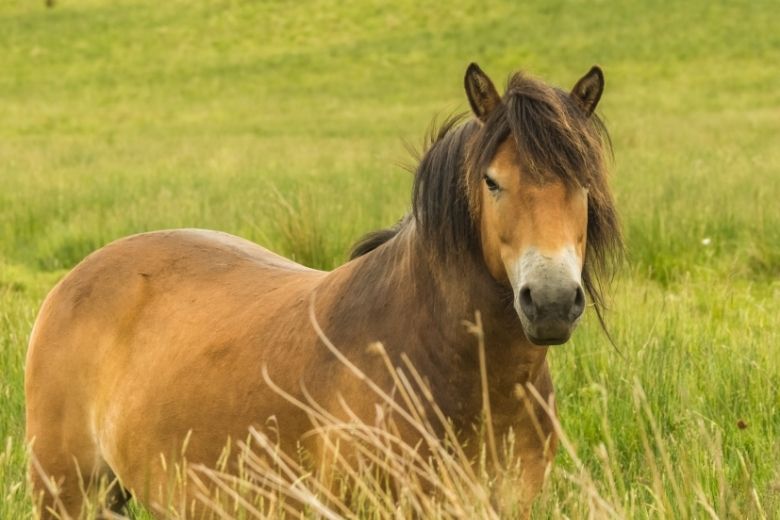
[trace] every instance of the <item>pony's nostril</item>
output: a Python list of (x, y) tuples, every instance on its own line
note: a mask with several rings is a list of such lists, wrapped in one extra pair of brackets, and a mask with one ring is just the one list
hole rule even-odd
[(528, 286), (524, 286), (521, 290), (519, 294), (519, 300), (520, 306), (524, 314), (529, 318), (534, 318), (536, 311), (534, 303), (531, 294), (531, 290)]
[(581, 287), (577, 287), (573, 304), (570, 313), (573, 319), (575, 319), (583, 313), (585, 305), (585, 300), (584, 293)]

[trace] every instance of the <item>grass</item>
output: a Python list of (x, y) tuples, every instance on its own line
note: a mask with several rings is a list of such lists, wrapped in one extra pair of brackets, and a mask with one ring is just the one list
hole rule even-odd
[(333, 1), (299, 3), (179, 2), (63, 0), (50, 10), (40, 2), (5, 1), (0, 9), (0, 326), (0, 518), (30, 517), (24, 473), (22, 373), (26, 343), (37, 308), (50, 286), (86, 254), (113, 239), (143, 230), (188, 226), (219, 229), (252, 239), (310, 266), (329, 269), (343, 261), (351, 243), (365, 231), (391, 224), (408, 209), (410, 177), (396, 165), (408, 162), (403, 142), (419, 143), (432, 117), (466, 109), (461, 80), (466, 64), (474, 59), (496, 80), (521, 67), (556, 84), (569, 86), (596, 61), (606, 70), (607, 89), (599, 110), (611, 131), (615, 147), (614, 186), (629, 248), (628, 263), (614, 285), (609, 321), (621, 353), (611, 348), (590, 317), (567, 346), (550, 355), (562, 423), (575, 451), (563, 451), (534, 513), (538, 517), (605, 515), (594, 493), (623, 517), (780, 516), (780, 362), (775, 351), (780, 327), (780, 147), (780, 85), (773, 63), (780, 61), (779, 17), (772, 1), (715, 3), (463, 2), (448, 10), (433, 2), (362, 3), (349, 5)]

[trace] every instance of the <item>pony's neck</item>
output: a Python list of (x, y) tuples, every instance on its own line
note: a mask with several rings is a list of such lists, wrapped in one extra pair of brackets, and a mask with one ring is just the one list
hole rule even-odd
[[(479, 399), (478, 338), (467, 328), (466, 321), (473, 322), (478, 311), (482, 319), (491, 389), (505, 396), (511, 395), (515, 385), (535, 382), (545, 367), (546, 348), (535, 347), (526, 339), (513, 307), (510, 289), (499, 284), (490, 276), (481, 258), (466, 253), (443, 263), (431, 255), (411, 218), (393, 238), (373, 251), (346, 264), (332, 273), (333, 283), (340, 285), (329, 304), (328, 333), (337, 345), (363, 350), (371, 341), (381, 341), (395, 364), (404, 352), (430, 382), (444, 393), (450, 387), (462, 396), (464, 388), (475, 387), (470, 394)], [(463, 414), (468, 415), (473, 407), (467, 404)]]

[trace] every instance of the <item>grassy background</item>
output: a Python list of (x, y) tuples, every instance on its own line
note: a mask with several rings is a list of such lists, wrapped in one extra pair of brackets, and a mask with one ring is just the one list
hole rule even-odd
[[(188, 226), (220, 229), (252, 239), (310, 266), (329, 269), (343, 261), (350, 244), (365, 231), (392, 223), (408, 209), (410, 176), (397, 166), (409, 162), (403, 142), (419, 143), (432, 117), (466, 109), (461, 79), (468, 61), (476, 61), (498, 81), (520, 67), (559, 85), (569, 86), (595, 62), (604, 67), (608, 84), (600, 109), (612, 134), (615, 149), (614, 186), (631, 254), (613, 290), (610, 320), (622, 356), (611, 348), (590, 317), (569, 345), (551, 354), (562, 420), (583, 461), (597, 479), (615, 478), (614, 492), (626, 515), (644, 517), (705, 515), (707, 501), (717, 515), (780, 515), (780, 312), (780, 75), (780, 17), (773, 2), (460, 2), (457, 8), (434, 2), (240, 2), (62, 1), (52, 10), (27, 0), (3, 0), (0, 4), (0, 442), (0, 519), (30, 516), (24, 473), (22, 373), (26, 342), (38, 305), (52, 284), (90, 251), (116, 238), (144, 230)], [(536, 510), (539, 517), (586, 514), (589, 499), (566, 474), (574, 462), (564, 453)]]

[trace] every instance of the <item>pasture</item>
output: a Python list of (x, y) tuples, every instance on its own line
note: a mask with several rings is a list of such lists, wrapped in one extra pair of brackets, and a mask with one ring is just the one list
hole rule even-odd
[(612, 347), (590, 312), (568, 345), (554, 348), (549, 355), (561, 421), (573, 449), (561, 449), (534, 518), (604, 516), (651, 518), (780, 517), (780, 224), (780, 81), (775, 64), (780, 61), (779, 17), (772, 2), (599, 4), (462, 2), (456, 10), (434, 3), (405, 1), (386, 6), (325, 1), (293, 4), (222, 1), (200, 5), (184, 2), (63, 0), (53, 8), (14, 0), (0, 5), (0, 441), (0, 518), (29, 518), (32, 513), (25, 476), (23, 369), (27, 341), (38, 306), (51, 286), (88, 253), (121, 236), (148, 230), (181, 227), (213, 228), (245, 237), (313, 268), (330, 269), (345, 261), (350, 245), (367, 231), (392, 224), (409, 209), (411, 177), (401, 166), (413, 163), (404, 142), (417, 148), (432, 119), (468, 109), (461, 81), (468, 62), (475, 61), (498, 82), (519, 68), (567, 89), (596, 62), (605, 70), (606, 90), (598, 110), (611, 133), (614, 150), (612, 179), (629, 253), (610, 291), (607, 320), (617, 348)]

